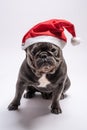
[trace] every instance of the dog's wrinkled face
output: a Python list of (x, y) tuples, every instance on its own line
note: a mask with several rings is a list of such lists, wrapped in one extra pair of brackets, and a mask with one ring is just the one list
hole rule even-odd
[(58, 47), (53, 44), (47, 43), (47, 42), (45, 43), (36, 43), (32, 45), (26, 49), (27, 59), (28, 65), (34, 69), (36, 71), (40, 73), (54, 73), (56, 69), (59, 65), (61, 61), (62, 53), (62, 52), (59, 47)]

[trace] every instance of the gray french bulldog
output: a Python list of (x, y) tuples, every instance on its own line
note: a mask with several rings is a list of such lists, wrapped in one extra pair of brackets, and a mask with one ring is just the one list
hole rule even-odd
[(34, 96), (37, 91), (41, 93), (43, 98), (48, 99), (52, 98), (51, 111), (53, 113), (58, 114), (62, 112), (59, 101), (60, 101), (60, 99), (65, 97), (64, 95), (70, 86), (70, 81), (67, 74), (67, 66), (64, 59), (62, 51), (59, 47), (53, 44), (51, 44), (48, 42), (42, 42), (44, 43), (38, 42), (26, 48), (26, 57), (22, 64), (20, 69), (18, 78), (16, 86), (16, 91), (14, 99), (12, 101), (8, 107), (9, 110), (16, 110), (20, 104), (20, 100), (25, 89), (26, 91), (26, 93), (24, 95), (25, 98), (31, 98)]

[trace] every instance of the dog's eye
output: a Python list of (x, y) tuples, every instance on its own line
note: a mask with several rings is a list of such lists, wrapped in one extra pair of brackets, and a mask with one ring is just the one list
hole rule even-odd
[(58, 56), (58, 51), (54, 48), (52, 48), (51, 51), (55, 56)]
[(35, 51), (32, 51), (33, 56), (35, 53)]
[(35, 50), (32, 51), (33, 56), (34, 55), (38, 52), (36, 48)]
[(52, 48), (51, 51), (54, 52), (57, 50), (54, 48)]

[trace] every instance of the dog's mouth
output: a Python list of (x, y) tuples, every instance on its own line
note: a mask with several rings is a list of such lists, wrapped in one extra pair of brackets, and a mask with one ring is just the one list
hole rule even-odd
[(47, 73), (52, 72), (50, 73), (54, 72), (55, 67), (53, 66), (44, 66), (38, 70), (39, 72), (43, 73)]
[(50, 73), (54, 72), (54, 71), (56, 67), (53, 61), (47, 60), (49, 61), (46, 61), (38, 60), (37, 64), (37, 68), (36, 66), (38, 72), (43, 73), (47, 73), (52, 72)]

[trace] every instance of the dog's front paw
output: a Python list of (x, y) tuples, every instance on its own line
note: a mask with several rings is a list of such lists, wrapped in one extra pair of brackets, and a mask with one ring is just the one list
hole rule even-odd
[(9, 104), (8, 109), (8, 110), (12, 111), (10, 110), (17, 110), (18, 109), (18, 105), (12, 104), (13, 103)]
[(52, 105), (51, 108), (51, 112), (55, 114), (59, 114), (63, 112), (62, 111), (60, 105), (56, 104), (57, 105)]
[(58, 108), (52, 108), (51, 111), (52, 113), (57, 114), (62, 113), (62, 111), (60, 107)]

